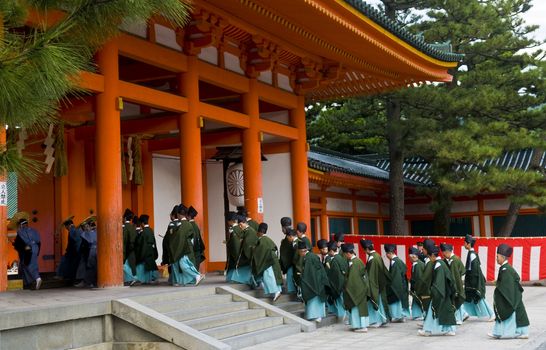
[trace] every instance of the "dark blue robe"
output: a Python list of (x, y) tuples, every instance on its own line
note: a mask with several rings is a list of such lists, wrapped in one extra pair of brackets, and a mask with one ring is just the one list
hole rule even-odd
[(61, 261), (57, 271), (57, 274), (65, 279), (69, 280), (73, 280), (76, 278), (76, 274), (81, 258), (80, 249), (82, 241), (81, 234), (82, 236), (82, 230), (73, 225), (69, 227), (68, 242), (66, 250), (64, 255), (61, 259)]
[[(40, 277), (39, 273), (38, 258), (41, 244), (40, 237), (37, 231), (32, 228), (26, 226), (20, 228), (17, 232), (16, 239), (14, 243), (14, 247), (17, 251), (19, 255), (19, 274), (23, 279), (24, 285), (30, 285)], [(31, 249), (26, 249), (27, 246)]]

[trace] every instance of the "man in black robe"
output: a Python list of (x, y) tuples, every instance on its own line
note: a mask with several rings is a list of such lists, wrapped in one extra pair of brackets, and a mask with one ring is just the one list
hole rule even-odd
[(287, 217), (282, 217), (281, 222), (282, 232), (285, 234), (285, 238), (281, 240), (280, 251), (280, 266), (282, 271), (285, 275), (286, 285), (286, 291), (289, 295), (297, 292), (296, 286), (294, 280), (294, 261), (297, 254), (296, 237), (297, 236), (295, 230), (291, 228), (291, 219)]
[(156, 259), (158, 258), (158, 253), (154, 233), (152, 229), (149, 225), (149, 215), (144, 214), (139, 217), (140, 230), (137, 236), (135, 246), (137, 265), (137, 280), (144, 284), (148, 284), (154, 282), (158, 279)]
[(124, 280), (125, 284), (132, 286), (137, 282), (136, 275), (136, 264), (135, 243), (137, 235), (137, 231), (135, 226), (132, 221), (135, 215), (131, 210), (127, 208), (123, 215), (123, 223), (122, 227), (123, 231), (123, 258), (124, 263), (123, 267), (124, 275)]
[(418, 249), (419, 248), (411, 247), (408, 250), (410, 260), (412, 264), (411, 270), (410, 285), (410, 293), (412, 297), (411, 314), (412, 319), (420, 321), (424, 319), (424, 312), (422, 302), (416, 292), (416, 285), (421, 279), (424, 269), (424, 263), (418, 258), (421, 253)]
[(200, 268), (200, 264), (206, 259), (205, 254), (205, 245), (201, 235), (201, 232), (199, 227), (195, 221), (195, 217), (196, 217), (198, 213), (196, 209), (191, 205), (188, 210), (188, 220), (192, 226), (194, 231), (193, 244), (193, 248), (195, 259), (195, 267), (199, 272)]

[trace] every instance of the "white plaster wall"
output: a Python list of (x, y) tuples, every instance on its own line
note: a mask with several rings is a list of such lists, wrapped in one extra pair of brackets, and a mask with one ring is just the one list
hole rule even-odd
[(217, 48), (213, 46), (209, 46), (209, 47), (202, 48), (198, 56), (198, 58), (214, 65), (218, 65), (218, 53)]
[(508, 199), (504, 198), (502, 199), (490, 199), (484, 200), (484, 210), (488, 211), (497, 210), (507, 210), (509, 206), (509, 202)]
[(328, 197), (327, 200), (327, 211), (344, 212), (351, 212), (353, 211), (352, 204), (352, 200), (346, 199), (332, 198)]
[(269, 112), (260, 114), (260, 118), (266, 119), (279, 123), (287, 125), (289, 125), (290, 117), (289, 113), (286, 109), (281, 111)]
[(360, 214), (377, 214), (378, 212), (378, 203), (376, 202), (360, 201), (356, 201), (356, 205), (357, 213)]
[(490, 237), (492, 236), (491, 229), (491, 217), (488, 215), (484, 216), (485, 231), (485, 235), (486, 237)]
[(408, 215), (416, 215), (433, 214), (429, 207), (429, 204), (411, 204), (405, 206), (405, 214)]
[(133, 23), (129, 24), (127, 23), (123, 23), (120, 27), (120, 29), (127, 32), (138, 36), (142, 38), (146, 38), (147, 36), (147, 24), (144, 22), (140, 23)]
[(292, 92), (293, 90), (290, 84), (290, 80), (288, 76), (283, 74), (278, 73), (277, 76), (278, 87), (284, 90), (286, 90)]
[(479, 221), (479, 216), (473, 216), (472, 218), (473, 232), (475, 236), (479, 236), (481, 235)]
[(224, 52), (224, 64), (226, 69), (240, 74), (244, 74), (244, 72), (241, 68), (240, 66), (240, 62), (238, 57), (228, 52)]
[(209, 232), (209, 240), (208, 244), (209, 254), (209, 258), (211, 262), (226, 261), (226, 256), (225, 245), (222, 243), (225, 238), (224, 207), (223, 190), (223, 167), (222, 162), (216, 162), (212, 163), (207, 163), (206, 167), (207, 187), (208, 224)]
[(157, 262), (160, 263), (162, 254), (162, 237), (165, 233), (170, 220), (169, 215), (174, 205), (179, 204), (181, 197), (180, 174), (180, 165), (179, 158), (175, 157), (170, 157), (153, 154), (153, 185), (154, 207), (154, 229), (159, 255)]
[(258, 77), (258, 80), (267, 84), (271, 85), (272, 83), (272, 72), (270, 71), (269, 71), (260, 72), (260, 73)]
[[(290, 157), (290, 153), (282, 153), (278, 154), (270, 154), (266, 155), (267, 161), (262, 162), (262, 186), (264, 206), (264, 210), (263, 221), (268, 224), (268, 236), (279, 246), (283, 236), (280, 230), (280, 219), (285, 216), (293, 218), (292, 187)], [(297, 190), (307, 191), (308, 189), (304, 188)], [(294, 226), (297, 223), (293, 222)], [(309, 233), (311, 228), (308, 228)]]
[(454, 201), (452, 207), (452, 213), (453, 213), (476, 212), (478, 209), (478, 205), (477, 200), (472, 200), (468, 201)]
[(178, 51), (182, 51), (180, 46), (176, 40), (176, 34), (174, 30), (159, 24), (155, 24), (154, 29), (155, 29), (156, 41), (159, 44), (169, 47)]

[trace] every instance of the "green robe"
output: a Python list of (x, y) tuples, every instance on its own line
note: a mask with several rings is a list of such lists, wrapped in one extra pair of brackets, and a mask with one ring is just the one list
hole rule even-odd
[(238, 260), (238, 267), (250, 265), (254, 248), (257, 243), (258, 239), (256, 231), (250, 226), (248, 226), (242, 231), (242, 235), (241, 248)]
[(285, 237), (281, 242), (280, 249), (280, 266), (283, 273), (286, 274), (289, 268), (293, 266), (294, 262), (294, 258), (297, 250), (293, 243), (291, 242)]
[(412, 269), (410, 281), (410, 292), (413, 298), (412, 304), (416, 302), (423, 312), (427, 310), (423, 310), (423, 306), (422, 301), (416, 291), (416, 288), (419, 282), (422, 278), (425, 266), (421, 260), (417, 260), (417, 262), (413, 265), (412, 263)]
[(391, 262), (391, 265), (389, 271), (389, 281), (387, 291), (387, 299), (389, 304), (396, 303), (394, 302), (400, 301), (403, 308), (408, 309), (409, 307), (409, 303), (407, 275), (407, 267), (405, 263), (397, 257), (394, 257)]
[(465, 292), (462, 279), (466, 271), (464, 266), (459, 257), (453, 254), (450, 259), (447, 260), (447, 264), (452, 274), (453, 279), (456, 292), (454, 300), (455, 307), (458, 309), (465, 301)]
[(329, 284), (325, 269), (318, 256), (311, 252), (308, 252), (303, 258), (303, 273), (301, 276), (301, 281), (302, 299), (306, 302), (317, 296), (319, 297), (322, 302), (325, 302), (327, 297), (326, 292), (326, 286)]
[(522, 295), (523, 289), (520, 283), (520, 277), (510, 264), (506, 263), (499, 268), (499, 272), (494, 293), (494, 310), (497, 321), (504, 321), (510, 317), (515, 311), (516, 315), (516, 323), (517, 327), (522, 327), (529, 326), (530, 323), (522, 299)]
[(124, 262), (127, 261), (132, 271), (133, 275), (136, 275), (136, 264), (135, 243), (137, 235), (135, 226), (131, 222), (126, 222), (123, 226), (123, 252)]
[(198, 271), (200, 265), (205, 259), (205, 246), (202, 238), (200, 229), (196, 222), (192, 220), (191, 220), (189, 221), (192, 226), (194, 233), (193, 247), (193, 251), (195, 259), (195, 267)]
[(137, 264), (144, 264), (146, 271), (152, 271), (157, 270), (156, 260), (158, 257), (158, 253), (156, 245), (155, 237), (153, 231), (150, 227), (144, 227), (137, 237), (135, 245), (136, 258)]
[(252, 219), (248, 219), (250, 220), (247, 220), (247, 224), (251, 227), (257, 232), (259, 227), (259, 226), (258, 222)]
[(312, 247), (311, 243), (308, 238), (304, 236), (305, 237), (299, 238), (295, 238), (294, 243), (295, 251), (293, 260), (294, 272), (294, 281), (296, 285), (300, 286), (300, 282), (301, 276), (303, 273), (303, 257), (301, 257), (298, 253), (297, 248), (297, 244), (300, 240), (306, 243), (307, 249), (312, 252)]
[(241, 244), (243, 232), (238, 225), (235, 225), (230, 228), (230, 234), (229, 238), (226, 243), (227, 247), (227, 253), (228, 251), (227, 257), (228, 261), (227, 262), (227, 270), (235, 269), (237, 264), (238, 259), (241, 251)]
[(354, 306), (358, 307), (360, 317), (368, 317), (368, 306), (367, 302), (369, 293), (369, 282), (365, 267), (362, 261), (358, 258), (352, 259), (348, 270), (346, 283), (344, 287), (344, 306), (349, 312)]
[(282, 273), (280, 267), (279, 261), (277, 257), (277, 247), (273, 241), (267, 236), (259, 237), (253, 252), (251, 262), (252, 274), (257, 277), (261, 277), (267, 268), (272, 267), (276, 279), (277, 285), (282, 285)]
[(169, 240), (169, 254), (172, 259), (172, 263), (177, 263), (183, 256), (187, 256), (194, 264), (193, 248), (192, 250), (191, 238), (193, 237), (193, 229), (191, 224), (186, 220), (181, 220), (177, 222)]
[(415, 287), (415, 291), (421, 302), (424, 312), (427, 312), (431, 301), (431, 288), (434, 265), (429, 261), (425, 263), (421, 277), (417, 282)]
[(385, 266), (381, 257), (375, 250), (368, 258), (366, 265), (366, 269), (369, 281), (369, 293), (370, 299), (375, 308), (379, 308), (379, 297), (381, 294), (382, 301), (388, 318), (390, 318), (388, 308), (388, 303), (386, 295), (386, 290), (389, 278), (388, 271)]
[[(325, 267), (329, 282), (329, 287), (327, 291), (329, 297), (333, 300), (337, 299), (342, 293), (345, 287), (347, 275), (347, 272), (349, 268), (347, 260), (337, 253), (336, 255), (332, 256), (328, 255), (325, 260)], [(360, 261), (360, 262), (364, 268), (364, 264)]]
[(170, 254), (170, 240), (174, 231), (176, 226), (176, 222), (175, 221), (171, 221), (168, 226), (167, 230), (163, 238), (162, 245), (162, 260), (161, 265), (171, 264), (175, 262), (174, 261)]
[(455, 295), (455, 288), (451, 273), (445, 262), (438, 258), (434, 264), (434, 265), (431, 289), (431, 298), (433, 317), (438, 319), (440, 325), (448, 326), (451, 325), (456, 325), (455, 311), (455, 307), (453, 304), (453, 299)]
[(465, 283), (465, 297), (467, 302), (473, 302), (477, 304), (482, 298), (485, 298), (486, 288), (485, 286), (486, 282), (485, 276), (483, 274), (481, 269), (481, 265), (479, 257), (474, 250), (468, 252), (467, 260), (466, 264)]

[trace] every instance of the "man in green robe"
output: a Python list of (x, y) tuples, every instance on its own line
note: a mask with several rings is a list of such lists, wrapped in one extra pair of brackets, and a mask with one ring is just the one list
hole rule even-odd
[(527, 339), (529, 336), (529, 327), (530, 323), (522, 299), (522, 295), (523, 289), (520, 283), (520, 278), (518, 274), (508, 262), (508, 258), (513, 254), (513, 248), (506, 244), (500, 244), (497, 249), (497, 262), (500, 266), (494, 294), (494, 308), (496, 320), (492, 333), (488, 334), (490, 337), (498, 339), (509, 339), (513, 338), (522, 339)]
[(240, 254), (242, 237), (243, 233), (238, 224), (237, 213), (233, 212), (229, 212), (226, 217), (227, 224), (229, 232), (229, 236), (226, 242), (227, 255), (226, 270), (226, 282), (238, 282), (233, 279), (235, 273), (238, 259)]
[(428, 311), (431, 299), (431, 292), (432, 278), (434, 267), (430, 262), (428, 250), (435, 246), (434, 240), (430, 239), (425, 239), (423, 243), (422, 252), (423, 259), (424, 263), (424, 268), (420, 280), (417, 280), (415, 291), (421, 302), (423, 311), (425, 313)]
[(455, 313), (455, 308), (453, 304), (453, 299), (455, 295), (455, 288), (451, 273), (445, 262), (438, 258), (439, 254), (439, 248), (435, 246), (427, 246), (427, 252), (430, 259), (429, 263), (433, 265), (433, 274), (432, 283), (430, 291), (431, 295), (431, 301), (423, 325), (423, 329), (418, 330), (418, 334), (422, 336), (441, 335), (447, 335), (451, 336), (455, 335), (456, 327)]
[(192, 226), (194, 231), (193, 244), (193, 251), (195, 259), (195, 267), (199, 272), (200, 268), (200, 264), (206, 259), (205, 254), (205, 245), (202, 238), (200, 229), (196, 222), (195, 223), (195, 218), (198, 213), (196, 209), (191, 205), (188, 210), (188, 220)]
[(161, 265), (167, 265), (169, 276), (168, 281), (169, 285), (173, 285), (173, 280), (172, 265), (174, 261), (170, 254), (170, 240), (177, 226), (178, 221), (177, 216), (178, 209), (178, 205), (175, 205), (172, 210), (170, 214), (170, 221), (168, 225), (167, 229), (162, 241), (162, 258)]
[(345, 285), (347, 273), (349, 267), (347, 258), (341, 254), (337, 254), (338, 248), (336, 241), (330, 241), (328, 244), (328, 254), (324, 263), (329, 282), (329, 287), (327, 290), (328, 297), (327, 299), (328, 311), (335, 314), (340, 319), (345, 318), (346, 314), (344, 305), (343, 292)]
[(280, 267), (279, 260), (277, 256), (277, 247), (273, 241), (268, 237), (266, 235), (268, 227), (267, 223), (261, 223), (258, 227), (257, 235), (258, 239), (252, 255), (251, 263), (252, 273), (256, 281), (261, 281), (264, 290), (264, 294), (272, 296), (274, 303), (280, 297), (282, 288), (282, 273)]
[(248, 209), (243, 206), (237, 208), (238, 210), (238, 215), (243, 216), (246, 218), (246, 221), (249, 226), (252, 227), (253, 230), (257, 232), (259, 226), (258, 222), (250, 217), (249, 218), (249, 214)]
[(248, 285), (252, 288), (257, 287), (256, 282), (253, 277), (250, 265), (254, 248), (258, 240), (257, 233), (246, 221), (246, 216), (238, 215), (237, 218), (238, 224), (241, 231), (241, 237), (239, 255), (236, 261), (236, 265), (232, 280), (239, 283)]
[(351, 243), (345, 243), (341, 247), (344, 256), (348, 262), (348, 269), (346, 282), (344, 286), (344, 303), (346, 310), (350, 313), (349, 320), (350, 327), (354, 332), (363, 333), (367, 332), (367, 328), (369, 324), (368, 309), (369, 283), (366, 269), (363, 262), (356, 255), (354, 251), (354, 245)]
[(468, 315), (491, 322), (495, 320), (494, 312), (492, 308), (485, 298), (486, 296), (486, 290), (485, 286), (486, 280), (481, 269), (481, 264), (480, 259), (474, 248), (476, 241), (476, 239), (470, 235), (466, 235), (464, 245), (468, 252), (466, 263), (465, 284), (465, 299), (464, 308)]
[[(312, 250), (312, 245), (310, 240), (306, 236), (307, 225), (303, 222), (299, 222), (296, 226), (296, 231), (297, 237), (295, 243), (299, 247), (299, 242), (303, 242), (306, 246), (308, 250)], [(303, 257), (296, 253), (293, 263), (295, 272), (294, 276), (294, 280), (296, 287), (301, 289), (301, 285), (300, 281), (303, 270)]]
[(137, 272), (136, 277), (138, 281), (144, 284), (148, 284), (157, 280), (158, 278), (156, 259), (158, 258), (158, 253), (154, 233), (149, 224), (149, 216), (144, 214), (139, 217), (140, 228), (141, 229), (137, 236), (135, 246), (137, 266), (136, 267)]
[(386, 291), (389, 278), (388, 272), (380, 255), (375, 250), (372, 241), (368, 240), (361, 240), (360, 243), (362, 247), (366, 252), (368, 256), (366, 264), (366, 270), (368, 275), (369, 285), (369, 296), (368, 305), (370, 326), (376, 328), (380, 327), (388, 322), (390, 318), (388, 310), (388, 305)]
[(441, 252), (444, 257), (446, 263), (451, 271), (454, 282), (455, 290), (456, 292), (454, 300), (454, 304), (456, 309), (455, 315), (456, 317), (457, 325), (461, 325), (469, 316), (464, 310), (465, 294), (463, 283), (463, 277), (466, 271), (464, 265), (458, 256), (453, 253), (453, 247), (451, 244), (441, 243), (440, 248)]
[(424, 312), (422, 302), (416, 292), (416, 287), (418, 283), (421, 279), (425, 267), (423, 262), (420, 258), (421, 253), (418, 248), (410, 247), (408, 250), (410, 260), (412, 264), (410, 282), (410, 293), (412, 297), (411, 314), (412, 319), (420, 321), (424, 319)]
[(303, 272), (301, 276), (301, 284), (302, 298), (305, 303), (305, 318), (308, 320), (314, 320), (319, 324), (325, 316), (326, 287), (329, 284), (325, 269), (317, 255), (309, 251), (308, 247), (304, 241), (298, 241), (298, 253), (303, 261)]
[(297, 249), (295, 241), (296, 236), (296, 232), (291, 228), (292, 222), (289, 217), (284, 217), (280, 220), (282, 233), (286, 236), (282, 240), (280, 246), (280, 265), (282, 273), (285, 275), (286, 283), (286, 293), (291, 294), (296, 293), (296, 287), (294, 281), (294, 259), (297, 253)]
[(123, 215), (123, 223), (122, 227), (123, 233), (123, 259), (124, 263), (123, 267), (124, 275), (124, 280), (125, 284), (130, 286), (134, 285), (137, 281), (136, 276), (136, 266), (135, 243), (137, 235), (136, 228), (132, 222), (135, 215), (131, 210), (127, 208)]
[(407, 276), (407, 266), (396, 254), (396, 244), (385, 244), (384, 247), (386, 255), (390, 262), (389, 275), (389, 280), (386, 290), (387, 300), (389, 304), (389, 311), (393, 322), (405, 322), (408, 317), (410, 317), (409, 308), (409, 302)]

